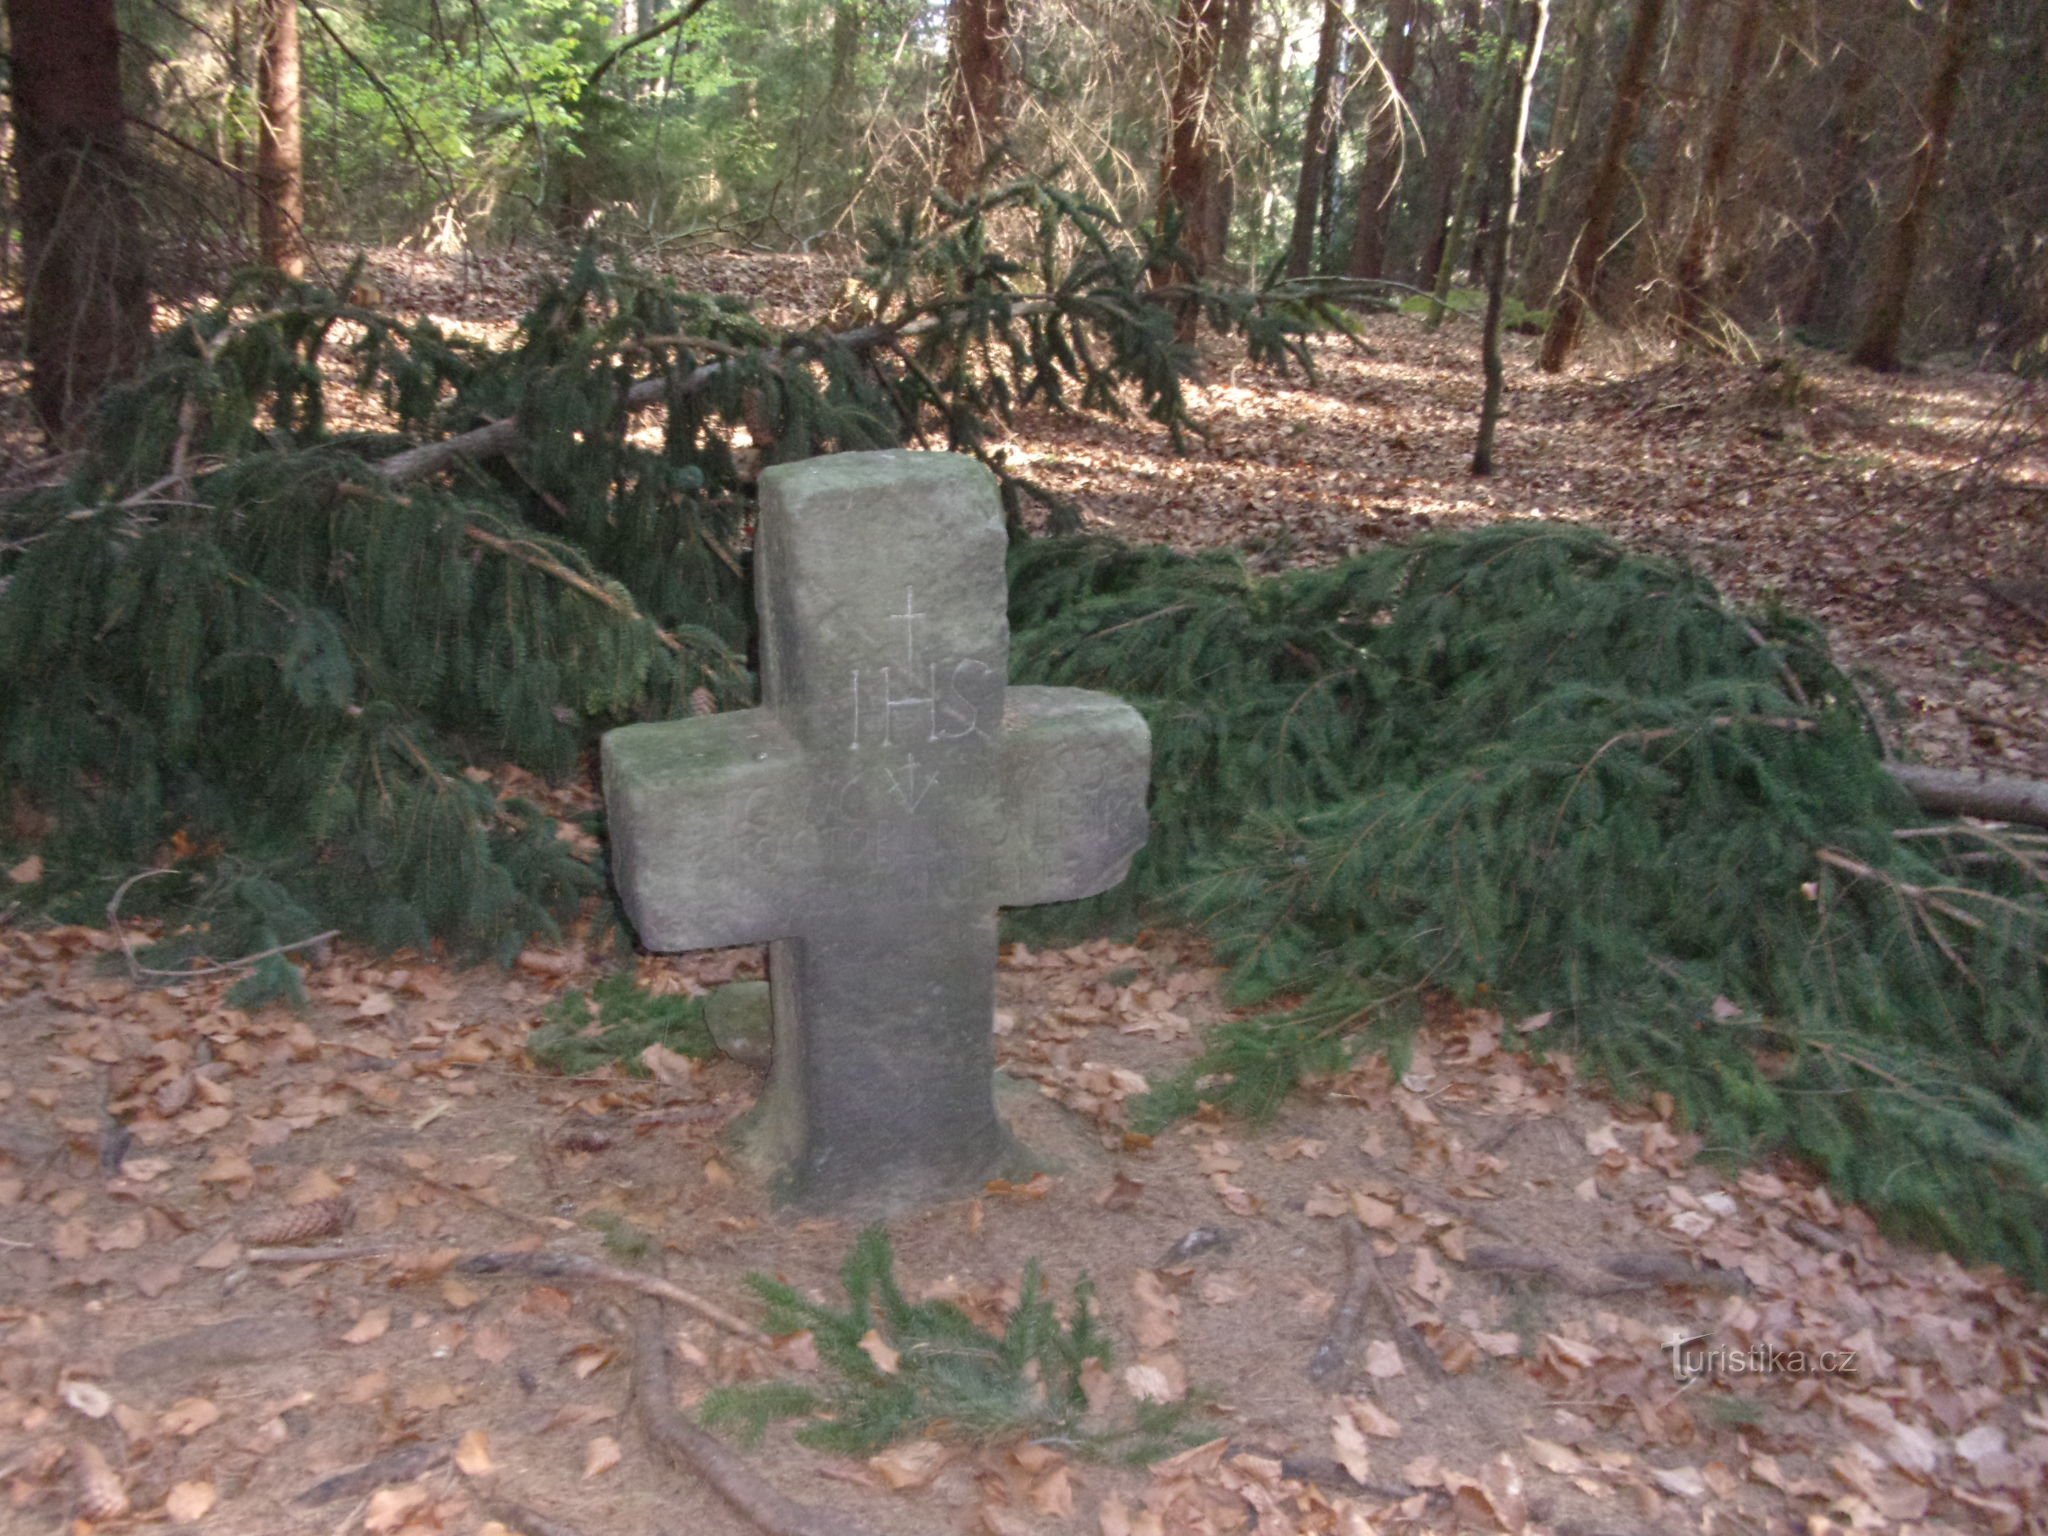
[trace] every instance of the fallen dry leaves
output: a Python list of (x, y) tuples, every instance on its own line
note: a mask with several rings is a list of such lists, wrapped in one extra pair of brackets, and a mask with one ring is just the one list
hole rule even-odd
[[(1096, 1420), (1143, 1400), (1185, 1403), (1199, 1443), (1143, 1471), (1028, 1442), (973, 1447), (944, 1426), (863, 1464), (810, 1453), (777, 1432), (757, 1461), (796, 1491), (827, 1489), (885, 1530), (1138, 1533), (1502, 1531), (2026, 1532), (2040, 1529), (2048, 1459), (2048, 1310), (2002, 1275), (1892, 1245), (1798, 1169), (1707, 1170), (1667, 1099), (1619, 1106), (1587, 1090), (1546, 1015), (1516, 1020), (1436, 1001), (1403, 1075), (1374, 1060), (1305, 1090), (1270, 1128), (1201, 1117), (1151, 1138), (1131, 1130), (1129, 1102), (1184, 1064), (1198, 1031), (1224, 1015), (1214, 965), (1185, 937), (1005, 952), (998, 1057), (1037, 1097), (1017, 1118), (1080, 1129), (1055, 1174), (1005, 1180), (969, 1204), (898, 1224), (906, 1285), (1000, 1328), (1026, 1256), (1065, 1280), (1090, 1268), (1120, 1357), (1081, 1375)], [(645, 1265), (743, 1308), (742, 1274), (765, 1269), (823, 1298), (853, 1226), (788, 1227), (720, 1151), (719, 1129), (750, 1104), (757, 1078), (734, 1065), (653, 1058), (651, 1078), (534, 1076), (520, 1044), (549, 998), (603, 970), (579, 933), (490, 972), (332, 952), (308, 969), (309, 1014), (231, 1009), (224, 979), (137, 991), (102, 930), (0, 928), (0, 1269), (0, 1522), (121, 1521), (452, 1536), (490, 1528), (481, 1494), (509, 1486), (593, 1535), (667, 1522), (717, 1534), (745, 1527), (627, 1447), (623, 1362), (581, 1291), (456, 1273), (460, 1252), (646, 1240)], [(1932, 756), (2048, 769), (2037, 634), (1970, 584), (2018, 544), (2009, 490), (1931, 520), (1925, 491), (1988, 398), (1967, 378), (1874, 384), (1814, 365), (1817, 402), (1786, 415), (1734, 398), (1747, 375), (1706, 365), (1630, 379), (1516, 377), (1502, 476), (1466, 477), (1470, 343), (1369, 318), (1370, 358), (1326, 348), (1321, 388), (1276, 383), (1219, 350), (1195, 401), (1217, 431), (1198, 457), (1173, 459), (1149, 428), (1025, 419), (1010, 444), (1024, 469), (1079, 498), (1099, 524), (1197, 546), (1248, 540), (1263, 567), (1327, 558), (1387, 534), (1523, 514), (1596, 522), (1639, 544), (1691, 554), (1741, 596), (1781, 597), (1828, 620), (1845, 650), (1901, 686), (1906, 739)], [(1369, 1311), (1340, 1390), (1314, 1391), (1303, 1368), (1343, 1284), (1335, 1233), (1348, 1222), (1371, 1242), (1394, 1309)], [(756, 1349), (679, 1318), (686, 1399), (732, 1381), (807, 1380), (819, 1363), (805, 1335)], [(640, 960), (642, 986), (690, 995), (761, 970), (758, 950)], [(1645, 1255), (1730, 1284), (1626, 1279), (1594, 1296), (1561, 1281)], [(1855, 1372), (1734, 1370), (1730, 1362), (1787, 1353), (1854, 1352)], [(491, 785), (573, 813), (591, 792), (500, 769)], [(1683, 1383), (1669, 1346), (1686, 1337), (1723, 1352), (1716, 1369)], [(767, 261), (740, 283), (803, 284), (817, 266)], [(1470, 1261), (1483, 1244), (1552, 1265), (1511, 1274)], [(1433, 1382), (1391, 1335), (1410, 1328), (1449, 1375)], [(418, 262), (405, 280), (432, 306), (460, 301)], [(338, 1481), (331, 1503), (300, 1509), (291, 1501)], [(19, 888), (43, 877), (27, 860), (4, 873)]]

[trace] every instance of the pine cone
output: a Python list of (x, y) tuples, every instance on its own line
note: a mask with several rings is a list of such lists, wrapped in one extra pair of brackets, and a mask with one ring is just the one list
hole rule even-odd
[(115, 1519), (130, 1513), (131, 1504), (122, 1482), (98, 1447), (87, 1441), (78, 1441), (73, 1448), (73, 1459), (78, 1485), (77, 1513), (85, 1519), (97, 1523)]
[(335, 1236), (346, 1230), (353, 1215), (353, 1206), (346, 1196), (334, 1196), (274, 1213), (256, 1221), (242, 1233), (242, 1241), (249, 1246), (292, 1246)]

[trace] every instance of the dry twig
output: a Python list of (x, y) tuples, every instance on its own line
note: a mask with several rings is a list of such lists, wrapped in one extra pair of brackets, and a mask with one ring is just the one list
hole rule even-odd
[(539, 1279), (563, 1279), (614, 1286), (677, 1304), (738, 1337), (763, 1348), (773, 1348), (773, 1340), (764, 1332), (713, 1302), (662, 1279), (611, 1266), (579, 1255), (541, 1252), (493, 1252), (464, 1257), (454, 1267), (465, 1274), (511, 1273)]

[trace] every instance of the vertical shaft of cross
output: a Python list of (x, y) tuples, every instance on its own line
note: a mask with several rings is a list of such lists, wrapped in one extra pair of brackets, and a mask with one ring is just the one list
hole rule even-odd
[(1121, 701), (1073, 689), (1008, 688), (1004, 525), (992, 477), (973, 461), (943, 454), (841, 454), (764, 473), (755, 553), (764, 686), (761, 708), (707, 719), (625, 727), (606, 736), (603, 760), (615, 879), (643, 942), (667, 950), (769, 940), (774, 1042), (770, 1081), (742, 1136), (790, 1200), (842, 1208), (901, 1205), (974, 1188), (1014, 1150), (995, 1112), (993, 1018), (997, 907), (1086, 896), (1117, 882), (1145, 837), (1149, 739), (1143, 719)]

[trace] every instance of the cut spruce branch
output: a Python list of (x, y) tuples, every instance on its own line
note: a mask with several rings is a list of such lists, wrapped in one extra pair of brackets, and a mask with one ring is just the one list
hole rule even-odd
[[(701, 363), (677, 380), (659, 376), (644, 378), (626, 388), (621, 404), (630, 413), (698, 394), (723, 374), (760, 358), (779, 366), (815, 358), (831, 350), (859, 354), (886, 349), (944, 328), (950, 315), (963, 311), (981, 313), (1000, 323), (1063, 315), (1082, 321), (1113, 320), (1131, 324), (1135, 315), (1121, 306), (1126, 299), (1153, 306), (1223, 298), (1218, 292), (1186, 284), (1167, 284), (1131, 296), (1099, 290), (1007, 294), (980, 292), (934, 302), (894, 321), (872, 323), (837, 332), (806, 332), (787, 338), (775, 347), (750, 352), (714, 338), (683, 336), (639, 338), (629, 349), (640, 353), (664, 344), (722, 354), (717, 360)], [(408, 448), (378, 461), (374, 468), (388, 483), (399, 484), (429, 476), (463, 461), (489, 459), (514, 449), (526, 435), (526, 426), (516, 414), (437, 441)], [(1259, 296), (1269, 304), (1311, 304), (1326, 316), (1334, 316), (1335, 306), (1377, 299), (1396, 285), (1373, 280), (1302, 279), (1277, 285)]]

